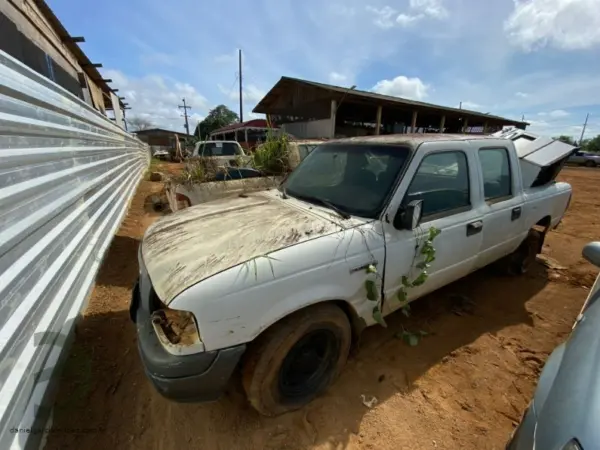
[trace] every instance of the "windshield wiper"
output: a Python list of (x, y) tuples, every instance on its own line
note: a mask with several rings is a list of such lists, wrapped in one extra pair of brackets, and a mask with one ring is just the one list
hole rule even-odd
[(292, 196), (296, 197), (296, 198), (310, 202), (317, 203), (322, 205), (334, 211), (344, 219), (350, 219), (351, 215), (326, 199), (322, 199), (317, 197), (298, 195), (293, 194)]

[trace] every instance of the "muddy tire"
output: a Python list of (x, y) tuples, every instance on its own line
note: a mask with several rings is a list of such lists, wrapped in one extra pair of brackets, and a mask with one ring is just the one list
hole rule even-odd
[(537, 255), (541, 252), (542, 233), (536, 230), (530, 230), (527, 237), (517, 249), (502, 262), (503, 270), (510, 275), (521, 275), (527, 273), (534, 263)]
[(596, 167), (596, 163), (593, 161), (586, 161), (585, 166), (590, 167)]
[(242, 369), (242, 382), (249, 401), (254, 408), (263, 415), (274, 416), (301, 408), (327, 389), (330, 384), (335, 380), (345, 365), (351, 345), (351, 326), (345, 313), (334, 304), (319, 304), (294, 313), (273, 325), (256, 339), (246, 352)]

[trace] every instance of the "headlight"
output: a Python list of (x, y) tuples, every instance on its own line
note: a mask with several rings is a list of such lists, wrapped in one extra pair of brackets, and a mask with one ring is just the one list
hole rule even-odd
[(201, 339), (195, 318), (191, 312), (184, 311), (165, 308), (154, 311), (151, 316), (153, 327), (162, 345), (169, 353), (177, 355), (193, 354), (204, 351), (204, 345)]
[(583, 450), (583, 449), (577, 440), (578, 439), (573, 438), (567, 443), (563, 446), (561, 450)]

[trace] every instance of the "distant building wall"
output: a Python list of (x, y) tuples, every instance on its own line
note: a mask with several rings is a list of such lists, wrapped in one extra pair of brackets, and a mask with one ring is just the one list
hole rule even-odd
[(297, 122), (282, 124), (281, 127), (284, 131), (300, 139), (321, 138), (327, 138), (330, 136), (331, 126), (331, 119), (318, 120), (301, 122)]

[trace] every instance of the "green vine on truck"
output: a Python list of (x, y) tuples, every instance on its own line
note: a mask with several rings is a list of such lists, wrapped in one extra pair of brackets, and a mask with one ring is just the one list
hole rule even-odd
[[(435, 260), (435, 248), (432, 243), (442, 231), (434, 227), (430, 227), (425, 237), (425, 241), (421, 242), (418, 239), (415, 246), (415, 252), (409, 274), (402, 277), (402, 282), (401, 287), (396, 295), (396, 299), (402, 303), (402, 312), (406, 317), (410, 316), (410, 307), (408, 301), (408, 289), (420, 286), (424, 284), (428, 277), (428, 269)], [(381, 308), (381, 300), (377, 284), (377, 280), (381, 278), (374, 265), (369, 265), (366, 270), (367, 278), (365, 281), (365, 287), (367, 294), (367, 299), (376, 303), (372, 311), (372, 317), (376, 322), (385, 327), (387, 326), (383, 318)], [(420, 271), (413, 279), (409, 278), (410, 273), (416, 268)]]

